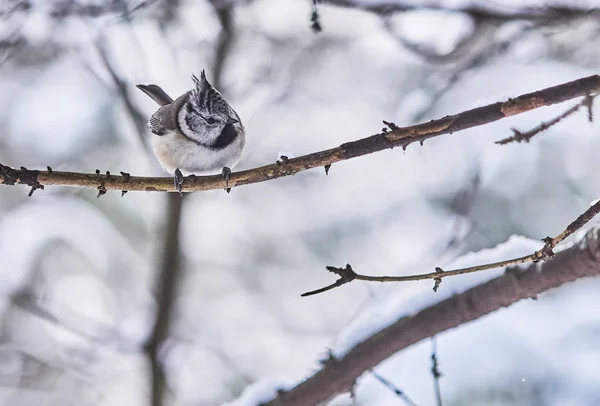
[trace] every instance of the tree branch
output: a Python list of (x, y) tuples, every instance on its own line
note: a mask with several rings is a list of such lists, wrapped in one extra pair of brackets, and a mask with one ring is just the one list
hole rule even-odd
[(404, 317), (354, 347), (342, 358), (325, 363), (322, 369), (289, 391), (280, 393), (278, 397), (265, 405), (272, 406), (312, 406), (326, 401), (335, 395), (349, 391), (355, 381), (360, 375), (396, 353), (422, 340), (471, 321), (525, 298), (531, 298), (549, 290), (581, 278), (600, 275), (600, 231), (594, 230), (588, 233), (582, 242), (556, 254), (552, 259), (540, 266), (532, 265), (526, 268), (510, 268), (501, 276), (426, 308), (411, 316)]
[(326, 269), (331, 272), (339, 275), (339, 279), (332, 284), (316, 290), (304, 293), (301, 296), (305, 297), (325, 292), (355, 280), (359, 280), (375, 282), (400, 282), (433, 279), (435, 282), (433, 290), (437, 291), (443, 277), (447, 277), (483, 271), (503, 267), (507, 267), (525, 263), (536, 262), (550, 258), (554, 255), (553, 249), (561, 242), (581, 228), (600, 212), (600, 200), (591, 206), (582, 214), (572, 222), (559, 234), (555, 238), (548, 237), (544, 238), (545, 245), (540, 249), (528, 255), (502, 261), (446, 271), (436, 267), (434, 272), (424, 274), (420, 274), (399, 276), (376, 276), (362, 275), (355, 272), (348, 263), (345, 268), (339, 268), (327, 265)]
[(594, 96), (587, 95), (583, 100), (561, 114), (551, 120), (541, 123), (529, 131), (523, 132), (513, 128), (513, 136), (505, 138), (495, 142), (496, 144), (503, 145), (513, 142), (529, 142), (531, 138), (540, 133), (549, 129), (571, 115), (578, 111), (582, 106), (586, 106), (588, 110), (588, 119), (591, 123), (593, 120), (593, 115), (592, 108)]
[[(382, 132), (359, 140), (345, 143), (335, 148), (317, 152), (249, 170), (234, 172), (230, 176), (228, 186), (233, 187), (262, 182), (294, 174), (317, 167), (327, 167), (331, 164), (395, 147), (405, 148), (416, 141), (422, 143), (426, 140), (444, 134), (451, 134), (462, 130), (479, 126), (545, 106), (549, 106), (579, 97), (592, 95), (600, 91), (600, 75), (594, 75), (510, 99), (417, 125), (406, 127), (398, 127), (392, 123), (387, 123), (391, 130)], [(0, 164), (1, 185), (25, 184), (37, 188), (53, 185), (95, 188), (99, 190), (148, 191), (175, 191), (171, 177), (135, 177), (121, 171), (121, 176), (108, 173), (102, 175), (98, 169), (95, 174), (70, 172), (27, 170), (26, 168), (16, 169)], [(220, 175), (198, 177), (193, 175), (185, 178), (182, 187), (182, 191), (189, 192), (226, 188), (225, 179)]]
[[(63, 19), (72, 16), (95, 18), (103, 16), (107, 14), (115, 14), (127, 15), (131, 13), (148, 7), (159, 0), (146, 0), (130, 8), (130, 2), (124, 1), (106, 1), (101, 4), (95, 4), (83, 1), (79, 2), (75, 0), (64, 0), (51, 3), (47, 3), (47, 8), (43, 10), (55, 19)], [(32, 9), (32, 2), (28, 0), (23, 0), (18, 2), (10, 9), (6, 9), (0, 10), (0, 17), (5, 17), (17, 12), (27, 12)]]
[(382, 376), (374, 371), (375, 370), (371, 369), (369, 371), (375, 379), (388, 388), (408, 406), (417, 406), (406, 394), (406, 393)]
[(589, 10), (583, 7), (572, 6), (554, 7), (547, 6), (531, 7), (507, 7), (504, 11), (499, 7), (486, 7), (485, 2), (477, 3), (464, 3), (464, 6), (448, 6), (440, 2), (438, 4), (430, 3), (425, 7), (413, 1), (406, 2), (399, 0), (384, 0), (367, 2), (354, 0), (322, 0), (323, 3), (327, 3), (339, 7), (359, 9), (376, 13), (381, 13), (400, 12), (427, 8), (432, 9), (462, 12), (479, 17), (491, 17), (507, 19), (524, 19), (533, 20), (573, 16), (592, 12), (593, 9)]
[(431, 340), (432, 342), (432, 352), (431, 356), (432, 364), (431, 370), (432, 376), (434, 380), (434, 389), (436, 400), (436, 406), (443, 406), (440, 387), (439, 380), (442, 375), (439, 370), (439, 366), (437, 356), (437, 347), (436, 338), (434, 335)]
[(147, 148), (147, 127), (146, 125), (147, 119), (134, 104), (127, 91), (128, 84), (117, 72), (110, 59), (108, 47), (108, 41), (102, 37), (97, 41), (96, 45), (101, 61), (107, 71), (120, 98), (123, 102), (126, 110), (132, 120), (137, 132), (139, 141), (143, 147)]
[(181, 264), (179, 248), (179, 240), (183, 197), (174, 194), (170, 194), (167, 201), (166, 216), (166, 228), (164, 236), (164, 243), (161, 255), (162, 260), (157, 271), (157, 280), (154, 288), (157, 306), (155, 322), (151, 337), (145, 348), (151, 362), (152, 379), (151, 406), (160, 406), (164, 404), (164, 397), (167, 387), (165, 376), (159, 357), (160, 346), (168, 338), (171, 325), (171, 316), (173, 311), (173, 306), (178, 290), (178, 283), (181, 278)]

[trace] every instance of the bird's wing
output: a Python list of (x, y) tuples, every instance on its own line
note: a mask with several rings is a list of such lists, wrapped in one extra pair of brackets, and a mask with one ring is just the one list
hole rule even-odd
[(153, 133), (160, 136), (165, 135), (168, 130), (177, 130), (178, 128), (176, 120), (176, 114), (173, 113), (174, 106), (173, 104), (169, 104), (162, 107), (151, 116), (147, 124)]

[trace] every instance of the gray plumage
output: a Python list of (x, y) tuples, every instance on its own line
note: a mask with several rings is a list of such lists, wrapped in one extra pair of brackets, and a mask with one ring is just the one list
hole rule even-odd
[(153, 85), (136, 85), (141, 90), (153, 100), (161, 106), (172, 103), (173, 99), (160, 87), (152, 84)]
[(245, 130), (238, 115), (222, 96), (208, 81), (203, 70), (199, 79), (193, 75), (194, 88), (174, 100), (157, 85), (138, 85), (136, 86), (161, 106), (149, 119), (148, 126), (156, 136), (151, 138), (154, 152), (164, 169), (174, 174), (178, 168), (186, 174), (213, 174), (232, 167), (238, 163), (245, 144)]

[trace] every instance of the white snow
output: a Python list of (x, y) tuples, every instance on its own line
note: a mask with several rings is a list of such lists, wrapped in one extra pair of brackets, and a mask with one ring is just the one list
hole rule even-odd
[[(435, 294), (432, 281), (396, 284), (354, 283), (308, 299), (298, 295), (334, 281), (323, 266), (350, 263), (360, 273), (404, 275), (463, 266), (525, 254), (541, 246), (540, 238), (558, 233), (600, 195), (600, 178), (597, 174), (598, 126), (580, 112), (525, 144), (500, 147), (493, 142), (511, 134), (511, 127), (527, 130), (567, 109), (571, 101), (426, 142), (333, 164), (328, 177), (321, 168), (271, 182), (186, 196), (180, 232), (185, 277), (174, 314), (171, 336), (161, 353), (178, 404), (219, 404), (248, 388), (237, 404), (254, 405), (273, 396), (278, 388), (289, 388), (319, 367), (315, 363), (332, 343), (337, 356), (397, 319), (499, 274), (501, 269), (445, 279)], [(559, 1), (427, 1), (419, 5), (453, 7), (451, 12), (421, 9), (394, 16), (391, 36), (379, 14), (321, 4), (322, 34), (309, 31), (310, 1), (259, 1), (238, 3), (234, 12), (235, 37), (224, 65), (222, 90), (247, 127), (247, 144), (239, 170), (273, 163), (279, 151), (301, 156), (379, 132), (384, 118), (404, 127), (596, 73), (599, 60), (595, 25), (589, 22), (563, 32), (563, 26), (518, 36), (523, 23), (508, 24), (492, 36), (498, 41), (516, 36), (508, 49), (464, 72), (459, 64), (435, 66), (405, 48), (395, 35), (439, 53), (449, 52), (475, 28), (461, 9), (474, 6), (508, 13), (529, 5), (567, 4)], [(152, 285), (164, 242), (165, 195), (157, 193), (110, 193), (96, 200), (96, 190), (49, 187), (26, 200), (27, 188), (2, 186), (0, 192), (0, 301), (4, 346), (0, 347), (7, 374), (32, 366), (15, 356), (17, 349), (71, 371), (38, 397), (25, 389), (0, 388), (1, 404), (67, 403), (147, 405), (149, 364), (140, 348), (152, 327), (154, 312)], [(38, 0), (31, 15), (9, 22), (3, 27), (18, 28), (38, 47), (26, 62), (0, 65), (0, 163), (81, 171), (125, 171), (135, 175), (159, 175), (155, 158), (145, 150), (98, 56), (94, 41), (104, 36), (112, 65), (127, 84), (127, 94), (145, 116), (157, 108), (133, 84), (156, 83), (175, 96), (189, 89), (191, 74), (211, 70), (218, 33), (217, 16), (207, 2), (183, 1), (173, 23), (161, 26), (154, 18), (161, 8), (138, 12), (126, 23), (114, 15), (99, 19), (71, 18), (57, 23), (43, 14), (49, 2)], [(593, 404), (600, 396), (596, 382), (598, 312), (581, 311), (598, 307), (597, 281), (587, 279), (494, 313), (437, 337), (443, 394), (449, 403), (488, 403), (512, 397), (526, 404)], [(419, 405), (434, 404), (429, 368), (430, 344), (425, 340), (382, 363), (376, 370), (405, 390)], [(55, 324), (11, 304), (10, 296), (28, 285), (63, 324)], [(395, 405), (400, 400), (366, 374), (357, 385), (358, 404)], [(447, 91), (442, 91), (457, 68), (460, 77)], [(56, 43), (66, 51), (46, 55)]]
[[(493, 270), (485, 271), (453, 277), (443, 278), (437, 293), (432, 291), (433, 281), (429, 280), (418, 283), (422, 289), (409, 291), (402, 285), (413, 282), (406, 282), (398, 285), (385, 301), (379, 301), (368, 307), (340, 333), (332, 349), (335, 357), (342, 357), (356, 345), (402, 318), (413, 315), (426, 308), (502, 274), (505, 268), (500, 268)], [(486, 249), (476, 253), (471, 253), (442, 266), (443, 270), (452, 270), (482, 264), (495, 262), (523, 256), (531, 253), (543, 246), (541, 242), (513, 235), (507, 242), (490, 249)], [(422, 269), (414, 274), (429, 273), (434, 269)]]
[(277, 396), (278, 391), (290, 389), (292, 386), (289, 381), (276, 377), (270, 377), (266, 378), (263, 378), (259, 381), (252, 384), (245, 388), (241, 396), (233, 401), (224, 404), (221, 406), (259, 406), (259, 405), (270, 401)]

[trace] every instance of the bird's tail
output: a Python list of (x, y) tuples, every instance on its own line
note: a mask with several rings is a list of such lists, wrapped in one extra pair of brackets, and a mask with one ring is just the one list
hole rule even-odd
[(163, 89), (156, 85), (136, 85), (137, 89), (138, 88), (155, 101), (158, 105), (163, 106), (169, 104), (173, 102), (173, 100)]

